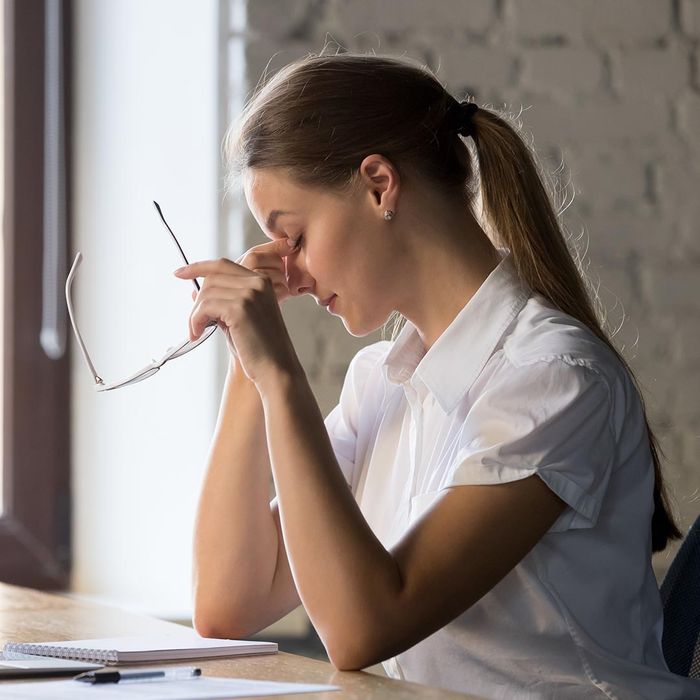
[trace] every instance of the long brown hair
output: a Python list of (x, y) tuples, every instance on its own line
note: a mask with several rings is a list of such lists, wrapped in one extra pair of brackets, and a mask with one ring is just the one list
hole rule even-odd
[[(450, 124), (457, 102), (427, 68), (407, 58), (348, 53), (312, 54), (287, 64), (256, 90), (224, 138), (228, 189), (237, 186), (246, 168), (280, 168), (298, 185), (344, 194), (353, 190), (361, 161), (368, 154), (378, 152), (389, 158), (399, 172), (421, 177), (425, 183), (450, 196), (460, 197), (483, 226), (494, 244), (511, 250), (514, 264), (523, 280), (562, 311), (581, 321), (613, 351), (634, 381), (642, 403), (655, 473), (652, 551), (663, 551), (669, 540), (682, 538), (670, 510), (659, 458), (660, 447), (648, 423), (641, 388), (631, 368), (612, 343), (593, 308), (598, 299), (583, 270), (579, 256), (572, 257), (559, 218), (550, 197), (556, 194), (533, 149), (521, 138), (517, 121), (509, 114), (480, 107), (474, 118), (473, 143), (459, 136)], [(394, 322), (392, 340), (406, 320), (395, 311), (387, 322)], [(480, 194), (483, 216), (477, 216), (475, 203)]]

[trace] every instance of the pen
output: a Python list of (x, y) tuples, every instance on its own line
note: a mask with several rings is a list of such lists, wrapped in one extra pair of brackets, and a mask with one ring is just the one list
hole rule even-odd
[(201, 675), (201, 669), (193, 667), (178, 667), (162, 669), (125, 671), (109, 670), (86, 672), (75, 676), (73, 680), (94, 684), (99, 683), (149, 682), (156, 681), (195, 679)]

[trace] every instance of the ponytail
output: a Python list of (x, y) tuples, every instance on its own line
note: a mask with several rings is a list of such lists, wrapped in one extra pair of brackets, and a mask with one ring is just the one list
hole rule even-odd
[(612, 350), (632, 378), (640, 398), (654, 466), (655, 481), (652, 526), (652, 552), (661, 552), (671, 539), (681, 539), (682, 535), (671, 513), (659, 456), (661, 449), (649, 423), (642, 391), (631, 367), (614, 346), (598, 320), (585, 286), (585, 274), (576, 264), (567, 246), (556, 214), (544, 185), (535, 154), (505, 119), (488, 110), (479, 109), (473, 117), (474, 125), (472, 136), (475, 143), (484, 213), (502, 245), (511, 251), (514, 264), (521, 278), (533, 289), (561, 310), (582, 322)]
[[(284, 170), (296, 184), (344, 194), (351, 191), (359, 165), (368, 153), (382, 153), (395, 164), (400, 173), (415, 175), (439, 192), (458, 197), (471, 209), (480, 192), (486, 217), (485, 226), (493, 229), (492, 241), (510, 249), (517, 270), (528, 285), (566, 313), (582, 322), (610, 347), (631, 376), (642, 399), (635, 375), (602, 329), (587, 294), (584, 275), (569, 253), (559, 222), (536, 164), (536, 156), (506, 120), (490, 110), (466, 107), (473, 121), (466, 133), (474, 137), (477, 158), (449, 121), (456, 102), (427, 67), (409, 58), (345, 53), (309, 55), (291, 62), (258, 87), (224, 138), (227, 162), (226, 188), (240, 184), (242, 173), (251, 168)], [(657, 441), (648, 424), (643, 399), (642, 404), (655, 469), (654, 512), (652, 523), (652, 551), (662, 551), (669, 540), (682, 537), (671, 515), (661, 471)], [(392, 337), (396, 336), (405, 319), (395, 311), (386, 323), (394, 322)]]

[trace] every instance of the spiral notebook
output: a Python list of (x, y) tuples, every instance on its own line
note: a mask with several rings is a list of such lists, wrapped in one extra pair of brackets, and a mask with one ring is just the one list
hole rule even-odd
[(127, 636), (109, 638), (35, 643), (5, 643), (3, 650), (4, 658), (11, 659), (26, 654), (107, 664), (113, 664), (156, 661), (161, 660), (177, 660), (250, 655), (272, 653), (278, 652), (278, 645), (274, 642), (205, 638), (192, 631), (186, 630), (175, 634)]

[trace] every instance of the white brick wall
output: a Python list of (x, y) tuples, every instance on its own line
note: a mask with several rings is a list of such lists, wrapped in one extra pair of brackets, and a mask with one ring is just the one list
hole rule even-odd
[(681, 24), (683, 32), (688, 36), (697, 39), (700, 35), (700, 0), (681, 0)]
[[(563, 159), (567, 167), (560, 179), (571, 177), (575, 198), (563, 216), (564, 225), (588, 252), (585, 262), (607, 308), (610, 328), (622, 327), (614, 338), (643, 382), (652, 423), (670, 460), (665, 469), (685, 530), (700, 511), (700, 167), (700, 0), (606, 0), (604, 12), (595, 0), (402, 0), (249, 0), (247, 29), (232, 38), (245, 41), (247, 89), (254, 87), (267, 63), (271, 72), (308, 51), (319, 51), (326, 40), (352, 50), (408, 55), (429, 65), (458, 98), (468, 91), (479, 101), (519, 112), (541, 155), (550, 171)], [(379, 331), (362, 340), (348, 336), (339, 320), (321, 312), (311, 298), (288, 301), (283, 313), (324, 415), (335, 405), (347, 364), (358, 348), (381, 338)], [(263, 237), (251, 217), (247, 216), (245, 246), (261, 242)], [(656, 574), (662, 577), (676, 548), (654, 559)], [(246, 0), (230, 0), (233, 7)]]

